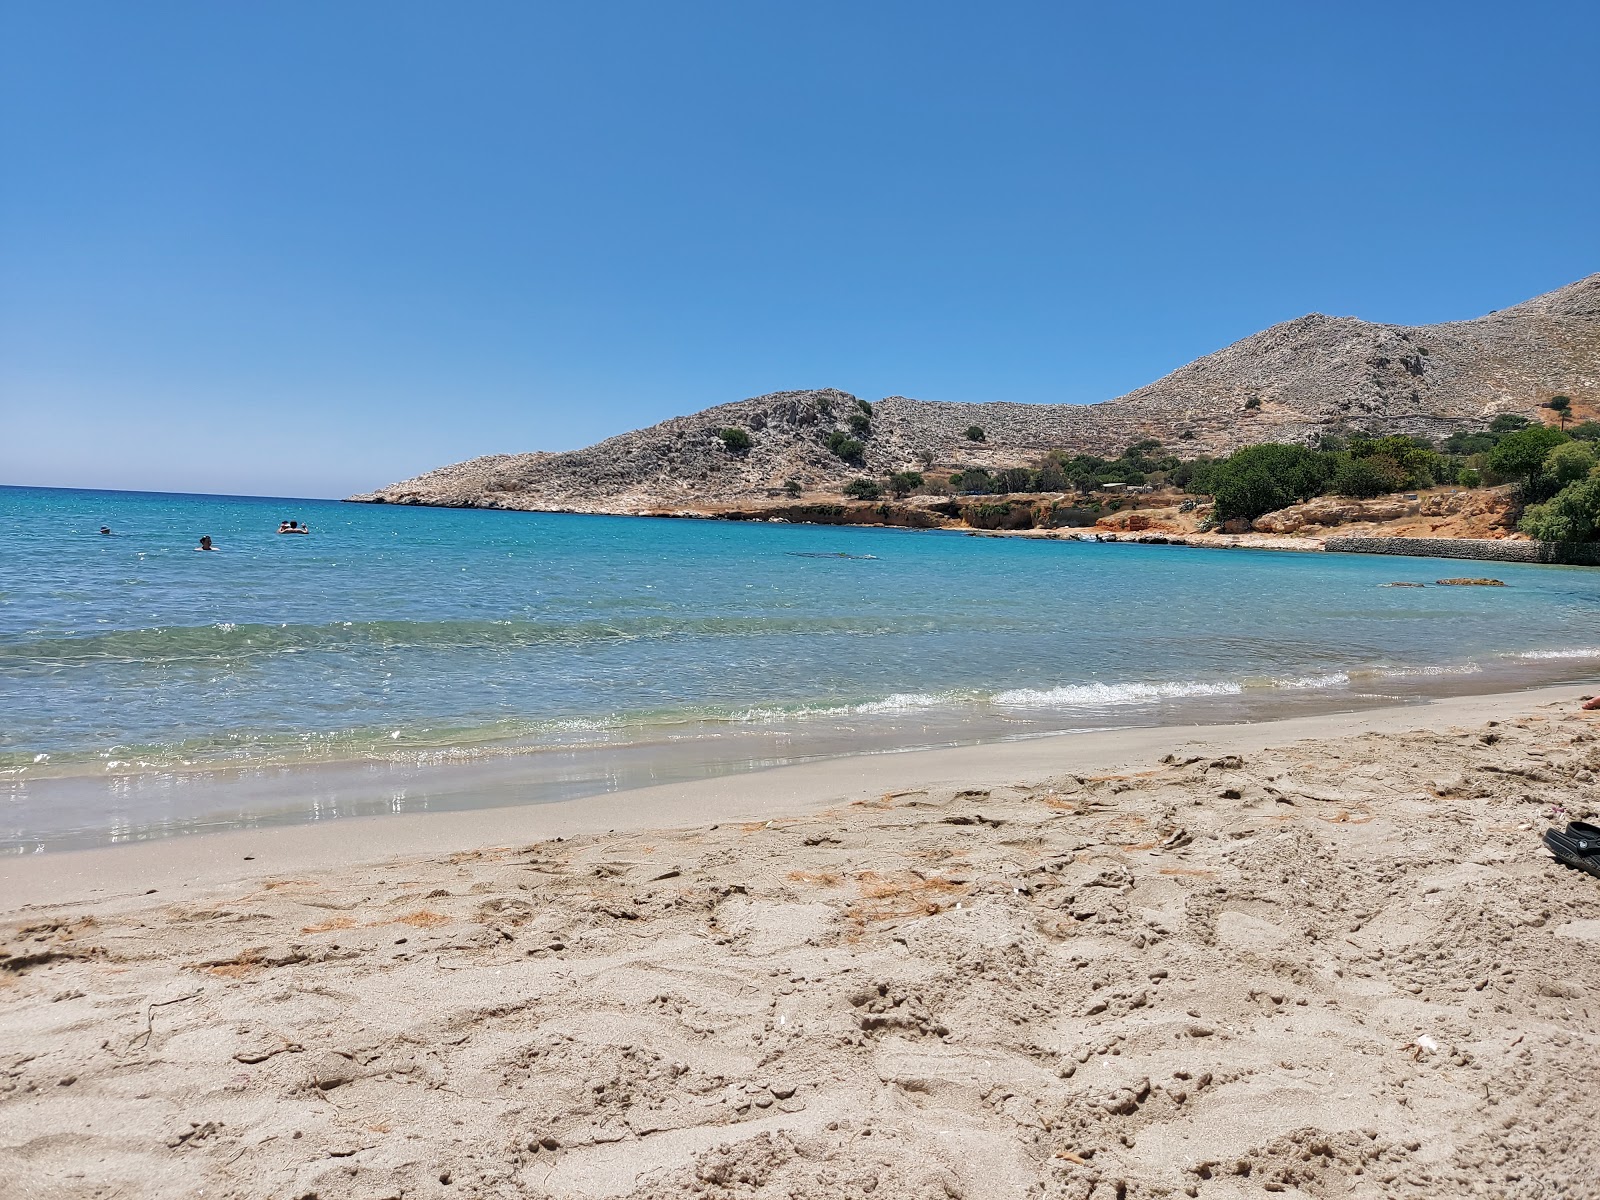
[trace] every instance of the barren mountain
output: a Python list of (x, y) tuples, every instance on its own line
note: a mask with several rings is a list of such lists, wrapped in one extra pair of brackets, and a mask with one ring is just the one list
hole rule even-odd
[[(1600, 273), (1524, 303), (1473, 320), (1412, 327), (1313, 314), (1280, 324), (1226, 347), (1120, 398), (1092, 405), (972, 404), (889, 397), (872, 405), (867, 432), (851, 431), (850, 419), (868, 416), (855, 397), (834, 389), (779, 392), (707, 409), (566, 453), (495, 454), (456, 464), (351, 499), (363, 501), (541, 510), (639, 512), (768, 499), (794, 478), (809, 492), (836, 492), (849, 478), (938, 465), (1013, 465), (1055, 448), (1113, 456), (1134, 441), (1153, 437), (1185, 454), (1222, 453), (1258, 441), (1305, 441), (1326, 429), (1343, 427), (1439, 436), (1480, 427), (1501, 411), (1536, 415), (1542, 403), (1563, 392), (1585, 411), (1600, 402)], [(827, 446), (835, 430), (857, 437), (865, 447), (858, 462), (844, 461)], [(746, 450), (729, 450), (719, 433), (730, 427), (745, 430), (752, 441)], [(985, 431), (981, 444), (966, 437), (972, 425)]]

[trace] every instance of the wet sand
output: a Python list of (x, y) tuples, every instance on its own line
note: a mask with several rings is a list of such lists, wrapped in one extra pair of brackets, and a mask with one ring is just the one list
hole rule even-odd
[(1583, 688), (1566, 687), (1243, 726), (1133, 730), (838, 760), (562, 803), (228, 833), (7, 861), (0, 871), (0, 1195), (52, 1197), (919, 1197), (1595, 1195), (1600, 881), (1555, 865), (1537, 841), (1543, 825), (1600, 808), (1600, 714), (1578, 710)]

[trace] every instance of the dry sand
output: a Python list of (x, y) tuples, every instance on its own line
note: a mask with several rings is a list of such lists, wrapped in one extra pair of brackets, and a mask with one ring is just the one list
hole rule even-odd
[[(1600, 724), (1570, 688), (1247, 727), (1150, 731), (818, 764), (639, 796), (475, 814), (240, 834), (7, 863), (0, 879), (6, 957), (0, 975), (0, 1194), (9, 1197), (995, 1197), (1600, 1195), (1600, 881), (1553, 864), (1537, 840), (1546, 822), (1595, 810)], [(501, 844), (453, 854), (440, 850), (492, 829)]]

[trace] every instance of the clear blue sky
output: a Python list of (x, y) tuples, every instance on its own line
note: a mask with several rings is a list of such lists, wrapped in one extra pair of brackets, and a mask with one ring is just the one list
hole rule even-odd
[(340, 496), (484, 452), (571, 448), (672, 415), (776, 389), (836, 386), (867, 397), (1090, 402), (1115, 396), (1270, 323), (1315, 310), (1411, 324), (1480, 315), (1600, 270), (1600, 7), (1590, 3), (1100, 4), (846, 0), (650, 3), (73, 2), (3, 0), (0, 25), (0, 483)]

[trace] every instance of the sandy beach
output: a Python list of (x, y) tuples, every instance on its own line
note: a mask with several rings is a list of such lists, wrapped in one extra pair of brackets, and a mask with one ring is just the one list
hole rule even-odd
[(1546, 824), (1596, 812), (1600, 721), (1568, 687), (1245, 726), (1145, 729), (826, 762), (568, 803), (225, 834), (8, 861), (0, 874), (0, 1195), (23, 1197), (994, 1197), (1600, 1195), (1594, 1014), (1600, 975), (1600, 881), (1554, 864), (1537, 840)]

